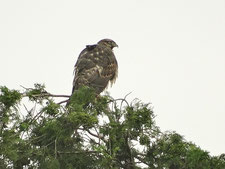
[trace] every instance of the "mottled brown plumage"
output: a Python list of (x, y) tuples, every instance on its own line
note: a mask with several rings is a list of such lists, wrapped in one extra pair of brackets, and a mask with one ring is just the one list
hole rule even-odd
[(96, 93), (96, 95), (99, 95), (108, 85), (110, 81), (112, 86), (113, 82), (114, 83), (117, 77), (118, 73), (118, 64), (112, 49), (119, 46), (112, 40), (108, 39), (102, 39), (104, 40), (100, 40), (97, 44), (93, 45), (87, 45), (85, 49), (81, 52), (75, 65), (75, 76), (73, 82), (73, 88), (72, 93), (76, 90), (80, 88), (82, 86), (87, 86), (94, 89)]

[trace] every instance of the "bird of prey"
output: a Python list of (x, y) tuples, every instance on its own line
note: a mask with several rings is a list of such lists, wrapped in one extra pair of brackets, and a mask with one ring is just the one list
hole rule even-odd
[(87, 45), (85, 49), (81, 52), (75, 65), (75, 76), (73, 82), (73, 86), (72, 93), (77, 90), (81, 87), (83, 86), (87, 86), (95, 90), (96, 95), (99, 95), (108, 85), (110, 81), (111, 85), (114, 83), (118, 75), (118, 66), (116, 58), (113, 52), (113, 48), (118, 46), (113, 40), (109, 39), (101, 39), (97, 44), (91, 45)]

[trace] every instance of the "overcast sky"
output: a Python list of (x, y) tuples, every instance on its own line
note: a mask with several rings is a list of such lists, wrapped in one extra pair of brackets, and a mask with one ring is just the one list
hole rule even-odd
[(89, 0), (0, 0), (0, 84), (15, 89), (21, 89), (20, 85), (32, 87), (34, 83), (44, 83), (48, 91), (55, 94), (70, 94), (72, 89), (73, 67), (80, 52), (87, 44), (93, 44), (104, 38), (112, 38), (120, 47), (114, 50), (119, 64), (119, 77), (113, 87), (108, 90), (114, 98), (120, 98), (131, 92), (130, 99), (138, 98), (147, 103), (152, 103), (156, 117), (157, 124), (163, 131), (173, 130), (184, 136), (186, 140), (192, 141), (213, 155), (218, 155), (225, 152), (225, 0), (219, 0)]

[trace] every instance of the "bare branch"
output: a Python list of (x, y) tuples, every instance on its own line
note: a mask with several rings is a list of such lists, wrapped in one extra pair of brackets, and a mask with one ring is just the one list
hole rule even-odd
[(65, 152), (59, 151), (56, 153), (63, 154), (76, 154), (89, 153), (99, 153), (101, 152), (95, 151), (87, 151), (73, 152)]
[[(47, 93), (46, 92), (44, 93), (37, 94), (35, 95), (31, 95), (34, 97), (64, 97), (68, 98), (71, 96), (69, 95), (59, 95)], [(25, 97), (29, 96), (25, 93), (22, 95)]]
[(21, 85), (20, 86), (26, 90), (32, 90), (32, 88), (27, 88)]
[(78, 128), (79, 130), (86, 131), (91, 135), (94, 137), (95, 137), (102, 140), (102, 141), (106, 142), (106, 141), (103, 136), (97, 135), (93, 133), (88, 129), (80, 128)]
[(62, 101), (56, 104), (60, 104), (58, 105), (65, 103), (66, 103), (70, 100), (69, 99)]
[[(57, 151), (58, 154), (77, 154), (88, 153), (92, 154), (90, 153), (99, 153), (101, 152), (95, 151), (87, 151), (73, 152), (69, 152)], [(26, 151), (18, 151), (18, 153), (26, 153)], [(33, 152), (31, 153), (35, 154), (37, 153)]]
[(57, 159), (57, 137), (55, 140), (55, 159)]
[(40, 112), (35, 115), (37, 116), (33, 116), (35, 117), (30, 121), (30, 124), (32, 124), (32, 122), (36, 120), (36, 118), (37, 120), (39, 116), (40, 117), (44, 111), (45, 110), (41, 110)]

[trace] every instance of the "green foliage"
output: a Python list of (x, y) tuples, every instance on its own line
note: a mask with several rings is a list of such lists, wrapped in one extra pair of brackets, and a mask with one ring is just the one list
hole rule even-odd
[(47, 93), (45, 89), (45, 85), (41, 84), (43, 85), (39, 84), (34, 84), (34, 88), (35, 89), (31, 88), (26, 89), (26, 93), (25, 91), (27, 98), (28, 96), (31, 101), (35, 101), (39, 103), (42, 103), (42, 100), (47, 97), (46, 96), (45, 94), (47, 94)]
[(50, 99), (46, 107), (45, 107), (41, 110), (47, 114), (47, 115), (54, 116), (58, 114), (59, 113), (60, 105), (59, 105), (55, 103), (51, 100)]
[(0, 87), (0, 102), (1, 110), (4, 109), (8, 109), (16, 104), (20, 101), (22, 97), (21, 93), (18, 92), (20, 91), (14, 90), (9, 90), (7, 87), (3, 86), (4, 87)]
[[(63, 106), (54, 102), (51, 95), (47, 93), (43, 85), (35, 84), (35, 89), (27, 88), (23, 94), (15, 90), (10, 90), (5, 87), (0, 87), (1, 94), (0, 99), (0, 168), (11, 169), (9, 168), (21, 169), (26, 166), (27, 168), (46, 169), (81, 169), (86, 168), (95, 169), (116, 168), (133, 169), (143, 168), (160, 169), (225, 169), (225, 155), (215, 156), (210, 156), (208, 152), (204, 151), (194, 144), (186, 141), (183, 137), (175, 132), (161, 132), (154, 119), (155, 116), (149, 104), (145, 104), (140, 101), (130, 104), (124, 99), (119, 99), (115, 100), (107, 96), (96, 96), (92, 90), (86, 87), (80, 89), (72, 95), (68, 106)], [(35, 106), (30, 110), (22, 111), (18, 108), (22, 97), (27, 97), (39, 108), (35, 110)]]
[(189, 148), (188, 152), (187, 153), (187, 160), (188, 166), (190, 169), (199, 168), (210, 168), (210, 160), (209, 160), (210, 158), (208, 152), (203, 151), (199, 148), (193, 145), (192, 144)]
[(69, 104), (71, 109), (69, 110), (72, 111), (83, 111), (83, 108), (87, 107), (90, 103), (93, 103), (95, 99), (95, 95), (94, 90), (89, 88), (85, 86), (81, 88), (79, 88), (81, 89), (76, 92), (74, 92), (70, 99), (70, 104)]

